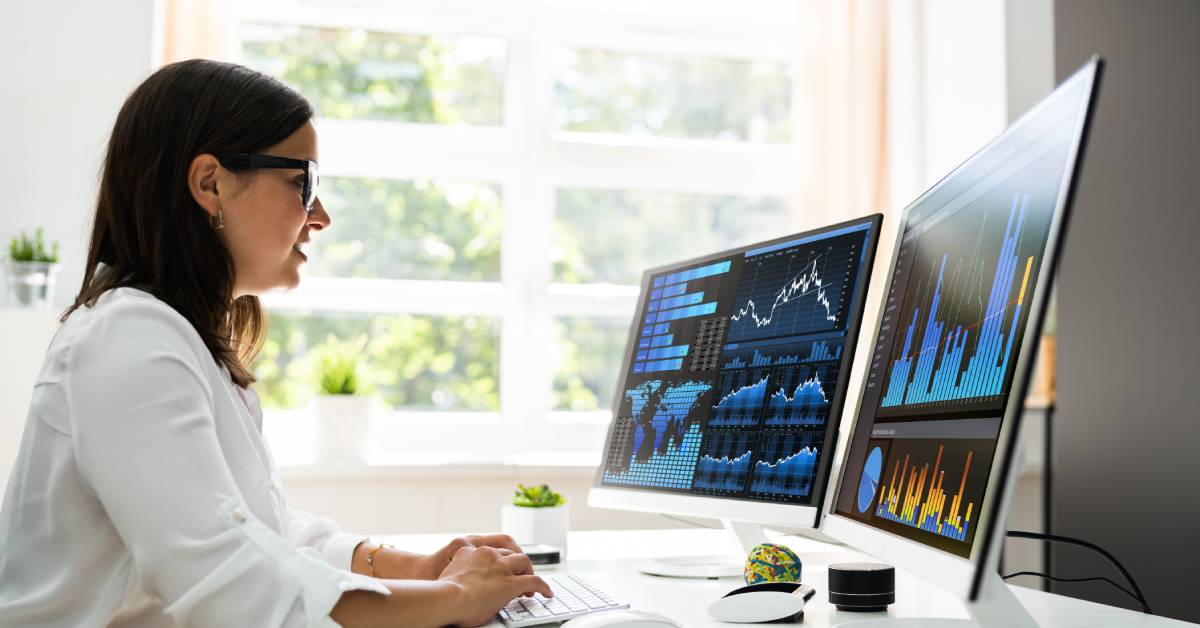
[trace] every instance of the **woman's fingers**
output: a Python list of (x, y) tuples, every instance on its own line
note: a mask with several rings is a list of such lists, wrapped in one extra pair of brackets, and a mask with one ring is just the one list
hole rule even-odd
[(518, 553), (522, 552), (520, 547), (511, 536), (504, 534), (490, 534), (486, 535), (475, 535), (467, 537), (467, 541), (475, 546), (485, 546), (506, 549)]
[[(533, 574), (534, 570), (531, 562), (528, 556), (524, 554), (512, 553), (505, 555), (500, 555), (499, 560), (503, 562), (511, 570), (514, 575), (522, 575)], [(496, 550), (499, 552), (504, 550)]]
[(553, 597), (553, 592), (548, 584), (541, 578), (535, 575), (521, 575), (516, 577), (517, 583), (520, 591), (524, 592), (524, 595), (531, 595), (534, 593), (540, 593), (546, 597)]

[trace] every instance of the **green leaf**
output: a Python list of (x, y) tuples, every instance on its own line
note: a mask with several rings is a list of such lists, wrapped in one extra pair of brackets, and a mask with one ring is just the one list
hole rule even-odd
[(12, 261), (25, 262), (58, 263), (58, 242), (52, 242), (51, 251), (47, 251), (44, 238), (44, 232), (43, 228), (38, 228), (33, 238), (28, 238), (23, 230), (19, 236), (12, 238), (9, 245), (9, 254)]
[(537, 486), (526, 486), (520, 483), (514, 492), (513, 505), (524, 507), (556, 507), (565, 503), (566, 499), (558, 493), (551, 490), (549, 486), (545, 484)]
[(359, 392), (358, 366), (364, 352), (367, 337), (364, 333), (351, 342), (340, 341), (330, 332), (324, 344), (313, 349), (317, 359), (320, 389), (325, 395), (353, 395)]

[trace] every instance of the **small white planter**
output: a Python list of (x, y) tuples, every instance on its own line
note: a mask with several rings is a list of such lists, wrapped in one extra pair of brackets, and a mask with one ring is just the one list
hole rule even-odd
[(10, 259), (7, 264), (7, 281), (12, 304), (21, 307), (40, 309), (49, 307), (53, 295), (53, 291), (57, 274), (61, 267), (60, 263), (14, 261)]
[(322, 464), (346, 465), (351, 464), (363, 464), (367, 463), (368, 453), (371, 406), (371, 397), (356, 395), (319, 395), (315, 398), (316, 418), (316, 436), (315, 461)]
[(561, 549), (563, 558), (566, 559), (567, 543), (567, 533), (569, 529), (569, 508), (566, 504), (554, 507), (524, 507), (506, 504), (502, 508), (502, 531), (516, 540), (518, 544), (541, 544), (550, 545)]

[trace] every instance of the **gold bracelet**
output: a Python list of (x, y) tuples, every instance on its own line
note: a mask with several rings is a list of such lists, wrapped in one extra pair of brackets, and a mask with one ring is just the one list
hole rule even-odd
[(374, 566), (375, 555), (381, 548), (394, 548), (394, 546), (389, 544), (380, 544), (368, 551), (366, 559), (369, 570), (372, 577), (377, 577)]

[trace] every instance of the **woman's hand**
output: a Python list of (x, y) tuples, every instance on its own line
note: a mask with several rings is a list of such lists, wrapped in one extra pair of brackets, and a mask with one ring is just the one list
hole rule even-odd
[[(380, 548), (368, 543), (363, 543), (356, 547), (352, 559), (352, 572), (387, 579), (405, 579), (436, 580), (451, 561), (456, 552), (464, 547), (492, 547), (508, 550), (515, 553), (521, 553), (521, 549), (511, 537), (503, 534), (473, 535), (457, 538), (438, 551), (431, 555), (418, 554), (390, 548)], [(367, 564), (367, 555), (375, 550), (373, 571)]]
[(484, 546), (478, 547), (464, 545), (454, 553), (449, 563), (442, 572), (439, 581), (451, 582), (459, 587), (461, 602), (461, 624), (469, 626), (481, 625), (491, 621), (499, 610), (517, 596), (539, 593), (550, 598), (553, 594), (549, 585), (533, 573), (533, 567), (528, 557), (508, 549)]
[(520, 554), (522, 550), (512, 537), (502, 534), (491, 534), (489, 535), (472, 535), (456, 538), (444, 547), (431, 555), (422, 557), (416, 560), (415, 572), (411, 577), (433, 580), (439, 578), (459, 550), (467, 547), (476, 548), (489, 547), (507, 550), (510, 552)]

